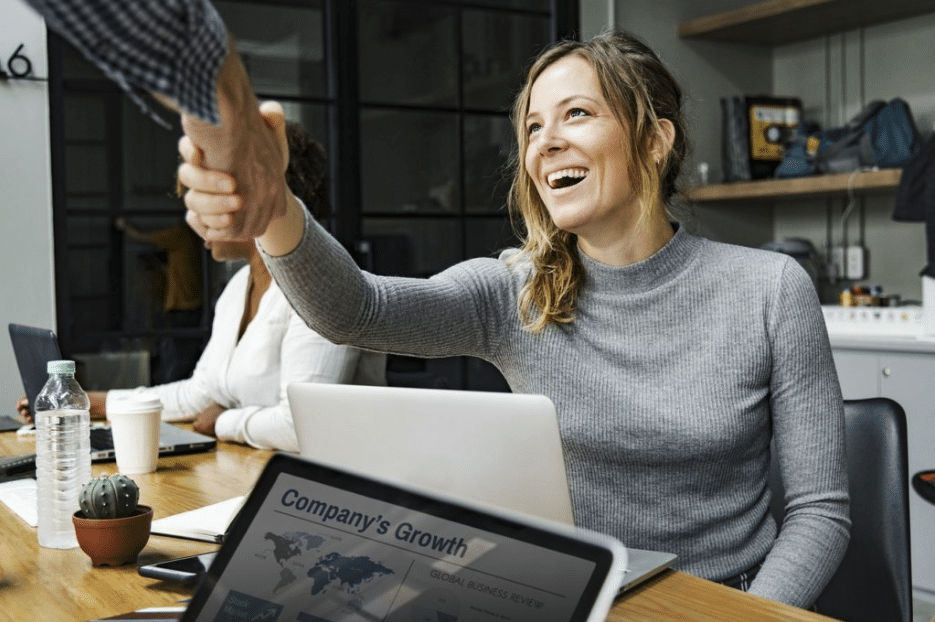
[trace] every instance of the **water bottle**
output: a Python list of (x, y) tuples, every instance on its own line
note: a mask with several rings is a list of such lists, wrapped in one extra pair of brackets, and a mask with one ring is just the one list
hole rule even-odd
[(41, 547), (63, 549), (78, 547), (71, 516), (79, 509), (79, 495), (83, 487), (91, 478), (89, 398), (74, 378), (75, 361), (48, 361), (47, 366), (49, 378), (35, 401), (37, 502), (38, 516), (38, 540)]

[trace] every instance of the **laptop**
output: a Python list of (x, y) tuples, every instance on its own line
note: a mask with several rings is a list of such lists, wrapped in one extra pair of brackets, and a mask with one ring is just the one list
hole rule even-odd
[[(61, 360), (61, 354), (56, 335), (53, 330), (11, 323), (9, 329), (11, 341), (25, 393), (29, 402), (30, 412), (34, 414), (35, 400), (48, 379), (47, 362), (51, 360)], [(207, 451), (215, 448), (217, 442), (215, 438), (176, 426), (162, 421), (160, 432), (160, 447), (159, 451), (161, 456)], [(116, 460), (110, 428), (105, 423), (91, 422), (91, 454), (93, 462), (112, 462)]]
[[(287, 389), (300, 455), (324, 464), (390, 480), (436, 493), (453, 495), (472, 502), (573, 525), (573, 513), (558, 422), (553, 403), (546, 396), (510, 393), (306, 383), (293, 383)], [(620, 591), (631, 588), (674, 565), (676, 554), (628, 548), (629, 560)]]
[(293, 620), (301, 622), (360, 620), (414, 621), (509, 620), (516, 622), (603, 622), (613, 602), (626, 563), (627, 549), (610, 537), (518, 513), (497, 510), (281, 453), (271, 457), (181, 618), (182, 622), (229, 622), (247, 620)]

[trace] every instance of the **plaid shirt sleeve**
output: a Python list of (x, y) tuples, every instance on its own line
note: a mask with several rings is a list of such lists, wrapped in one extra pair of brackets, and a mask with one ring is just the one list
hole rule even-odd
[(168, 125), (156, 112), (147, 92), (157, 92), (171, 98), (184, 112), (216, 124), (220, 121), (216, 98), (216, 77), (228, 50), (225, 25), (210, 0), (25, 0), (46, 19), (48, 26), (66, 39), (123, 89), (149, 114), (163, 125)]

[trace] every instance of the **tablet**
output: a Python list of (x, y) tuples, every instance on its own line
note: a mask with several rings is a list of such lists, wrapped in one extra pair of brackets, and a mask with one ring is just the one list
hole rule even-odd
[(265, 468), (183, 616), (183, 622), (229, 622), (255, 619), (340, 622), (355, 620), (409, 621), (416, 620), (509, 620), (513, 622), (603, 622), (623, 579), (627, 550), (615, 539), (562, 524), (465, 502), (315, 463), (293, 455), (275, 454)]

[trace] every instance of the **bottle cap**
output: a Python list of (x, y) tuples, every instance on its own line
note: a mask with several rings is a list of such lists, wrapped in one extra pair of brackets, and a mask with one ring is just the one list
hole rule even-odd
[(75, 361), (71, 360), (58, 360), (56, 361), (47, 361), (47, 373), (52, 374), (75, 374)]

